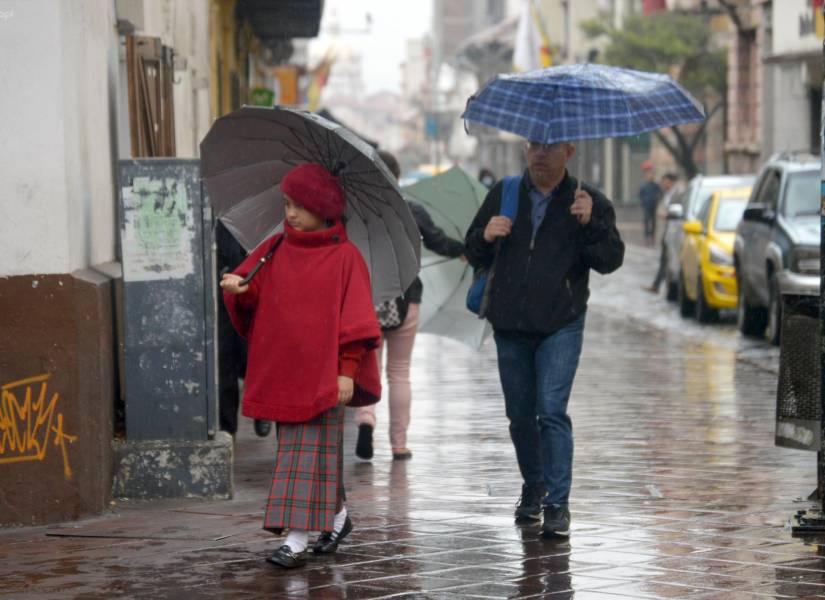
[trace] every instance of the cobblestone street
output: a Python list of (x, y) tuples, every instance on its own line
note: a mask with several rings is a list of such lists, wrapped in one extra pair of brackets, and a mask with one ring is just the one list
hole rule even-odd
[(0, 532), (0, 598), (29, 598), (236, 598), (540, 598), (590, 600), (681, 598), (693, 600), (738, 600), (764, 598), (825, 598), (825, 561), (819, 546), (791, 538), (787, 522), (816, 484), (815, 455), (773, 446), (777, 351), (741, 339), (727, 322), (702, 335), (694, 322), (682, 328), (671, 304), (641, 291), (654, 250), (630, 247), (626, 267), (610, 278), (595, 277), (582, 359), (571, 402), (576, 448), (571, 509), (573, 522), (570, 542), (542, 541), (537, 526), (516, 526), (511, 515), (521, 487), (503, 408), (492, 340), (478, 353), (452, 341), (421, 335), (413, 360), (413, 414), (409, 444), (415, 456), (408, 462), (391, 461), (385, 404), (380, 405), (374, 460), (364, 463), (353, 455), (355, 426), (348, 424), (345, 475), (355, 529), (334, 556), (312, 557), (304, 570), (280, 571), (263, 561), (279, 541), (259, 528), (272, 462), (273, 438), (257, 439), (246, 421), (236, 446), (235, 498), (228, 502), (118, 503), (109, 514), (81, 522)]

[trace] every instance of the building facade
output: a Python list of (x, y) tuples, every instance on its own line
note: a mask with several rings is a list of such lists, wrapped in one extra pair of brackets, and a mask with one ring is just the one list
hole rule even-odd
[(118, 326), (120, 275), (118, 160), (136, 157), (198, 157), (198, 146), (214, 118), (235, 108), (249, 95), (249, 57), (269, 50), (272, 62), (281, 61), (291, 53), (290, 37), (317, 33), (322, 2), (306, 0), (291, 8), (289, 21), (277, 13), (279, 4), (252, 0), (9, 0), (0, 10), (0, 52), (3, 56), (0, 135), (4, 159), (0, 166), (0, 351), (0, 496), (3, 500), (0, 525), (22, 525), (78, 518), (104, 510), (112, 496), (113, 472), (114, 405), (118, 395)]

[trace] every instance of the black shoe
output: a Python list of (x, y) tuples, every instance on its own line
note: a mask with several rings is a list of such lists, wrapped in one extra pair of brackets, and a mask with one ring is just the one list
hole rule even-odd
[(522, 494), (516, 506), (515, 513), (516, 522), (526, 522), (539, 521), (541, 517), (543, 499), (546, 494), (544, 488), (540, 486), (529, 486), (525, 484), (522, 487)]
[(257, 436), (262, 437), (267, 437), (271, 430), (271, 422), (269, 421), (254, 419), (254, 429)]
[(295, 554), (288, 545), (282, 545), (276, 552), (266, 559), (269, 562), (288, 569), (301, 567), (306, 564), (306, 550)]
[(351, 520), (348, 515), (340, 532), (323, 532), (318, 538), (314, 545), (313, 550), (315, 553), (326, 554), (332, 553), (336, 551), (339, 543), (343, 539), (351, 532), (353, 528)]
[(398, 461), (410, 460), (412, 457), (412, 452), (408, 449), (404, 449), (398, 452), (393, 452), (393, 460)]
[(361, 424), (359, 427), (355, 452), (358, 457), (365, 460), (370, 460), (373, 456), (373, 426), (366, 424)]
[(542, 536), (546, 538), (569, 537), (570, 533), (570, 513), (568, 507), (564, 505), (549, 505), (544, 507), (544, 520), (542, 528)]

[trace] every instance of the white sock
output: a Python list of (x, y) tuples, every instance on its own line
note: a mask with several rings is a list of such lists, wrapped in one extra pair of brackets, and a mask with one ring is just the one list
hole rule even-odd
[(341, 511), (335, 515), (334, 520), (334, 532), (339, 533), (343, 529), (347, 515), (347, 510), (345, 505), (342, 505)]
[(307, 548), (308, 542), (308, 530), (291, 529), (288, 534), (285, 543), (290, 548), (293, 553), (303, 552)]

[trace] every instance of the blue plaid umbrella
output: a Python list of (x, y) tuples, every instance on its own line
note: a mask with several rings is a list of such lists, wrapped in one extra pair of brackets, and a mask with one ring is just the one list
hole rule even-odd
[(477, 93), (470, 97), (462, 117), (466, 121), (475, 122), (520, 135), (527, 139), (547, 143), (585, 139), (630, 136), (670, 126), (704, 120), (704, 110), (697, 100), (669, 76), (597, 64), (575, 64), (548, 68), (524, 73), (498, 75), (486, 83)]

